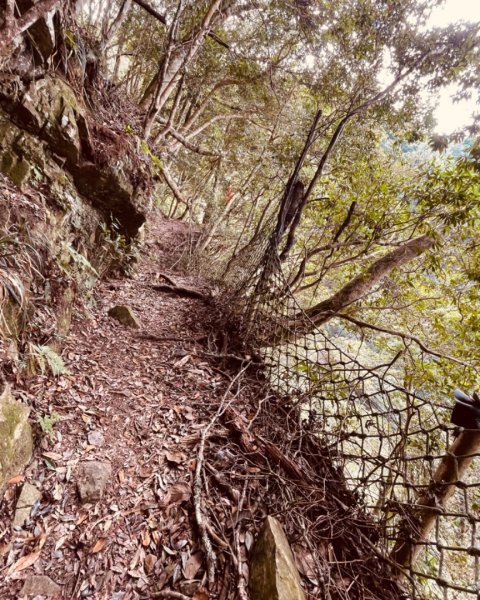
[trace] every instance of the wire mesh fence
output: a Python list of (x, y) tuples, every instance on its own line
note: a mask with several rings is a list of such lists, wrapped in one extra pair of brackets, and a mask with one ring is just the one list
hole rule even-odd
[[(449, 394), (439, 397), (405, 382), (406, 356), (402, 351), (384, 360), (362, 335), (357, 335), (332, 322), (320, 328), (308, 319), (288, 285), (274, 244), (264, 235), (237, 255), (226, 270), (225, 279), (242, 325), (242, 335), (262, 358), (270, 385), (299, 405), (301, 417), (322, 440), (334, 464), (342, 469), (347, 483), (377, 523), (382, 533), (380, 547), (384, 556), (398, 567), (399, 577), (412, 598), (459, 599), (480, 597), (480, 431), (459, 429), (450, 423), (453, 402)], [(422, 354), (420, 362), (432, 359)]]

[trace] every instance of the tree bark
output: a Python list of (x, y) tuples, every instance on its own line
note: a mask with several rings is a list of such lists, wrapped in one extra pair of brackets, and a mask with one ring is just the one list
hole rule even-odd
[(181, 1), (179, 4), (179, 9), (171, 28), (170, 38), (169, 42), (171, 51), (166, 59), (162, 69), (163, 73), (157, 84), (157, 91), (153, 100), (147, 117), (145, 129), (145, 139), (148, 139), (155, 119), (165, 105), (181, 77), (183, 71), (193, 60), (203, 44), (205, 37), (216, 23), (226, 18), (226, 14), (219, 13), (222, 4), (222, 0), (213, 0), (199, 27), (193, 34), (190, 39), (179, 43), (175, 39), (175, 32), (178, 25), (177, 21), (180, 15), (181, 9)]
[(474, 430), (464, 430), (451, 445), (433, 477), (433, 484), (429, 490), (418, 499), (417, 503), (408, 510), (399, 527), (400, 535), (390, 555), (391, 560), (399, 565), (399, 577), (402, 578), (404, 571), (413, 567), (439, 516), (454, 493), (457, 486), (480, 449), (480, 431)]
[(393, 270), (413, 260), (433, 246), (434, 240), (427, 235), (423, 235), (400, 246), (376, 261), (364, 272), (357, 276), (330, 298), (317, 304), (305, 312), (306, 316), (317, 326), (324, 323), (343, 310), (366, 295)]
[[(155, 18), (164, 25), (168, 25), (167, 24), (166, 18), (160, 13), (146, 2), (143, 0), (133, 0), (135, 4), (136, 4), (142, 8), (148, 13)], [(218, 36), (212, 32), (209, 32), (207, 35), (216, 42), (220, 45), (227, 49), (231, 49), (228, 43), (227, 43)]]

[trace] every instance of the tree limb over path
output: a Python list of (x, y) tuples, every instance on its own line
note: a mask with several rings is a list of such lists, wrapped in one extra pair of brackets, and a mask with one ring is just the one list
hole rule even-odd
[(268, 339), (268, 343), (282, 343), (309, 333), (344, 311), (347, 307), (356, 302), (368, 294), (387, 276), (395, 269), (413, 260), (434, 246), (434, 239), (427, 235), (422, 235), (407, 242), (396, 248), (386, 255), (372, 263), (366, 270), (355, 277), (331, 297), (306, 310), (298, 312), (281, 330), (273, 333), (272, 339)]

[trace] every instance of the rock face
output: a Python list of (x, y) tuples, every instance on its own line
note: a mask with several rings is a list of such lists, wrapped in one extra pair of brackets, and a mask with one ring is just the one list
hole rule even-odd
[(109, 316), (115, 319), (124, 325), (130, 327), (135, 328), (139, 328), (140, 324), (138, 319), (132, 309), (132, 308), (126, 305), (118, 305), (111, 308), (108, 312)]
[(29, 409), (21, 403), (15, 400), (12, 396), (9, 388), (7, 386), (0, 396), (0, 491), (9, 478), (20, 473), (30, 460), (32, 452), (32, 434), (31, 427), (28, 421)]
[(30, 575), (26, 579), (19, 596), (29, 596), (55, 598), (59, 597), (61, 592), (61, 587), (53, 581), (48, 576), (40, 575)]
[(23, 486), (21, 493), (17, 502), (13, 525), (16, 526), (21, 526), (29, 519), (34, 504), (41, 498), (41, 494), (35, 486), (27, 482)]
[(61, 170), (73, 183), (77, 193), (90, 202), (108, 220), (112, 216), (117, 220), (124, 234), (133, 237), (144, 222), (149, 203), (141, 189), (134, 188), (129, 177), (129, 166), (120, 160), (115, 167), (107, 165), (98, 166), (93, 159), (93, 147), (87, 120), (87, 113), (67, 83), (59, 78), (49, 76), (28, 84), (0, 76), (0, 171), (8, 175), (18, 186), (39, 177), (41, 172), (49, 179), (49, 171)]
[(80, 498), (83, 503), (91, 503), (96, 502), (103, 497), (104, 491), (111, 474), (111, 465), (108, 463), (104, 463), (96, 461), (81, 463), (77, 469), (77, 485)]
[[(112, 132), (63, 78), (55, 76), (48, 70), (43, 77), (22, 76), (20, 71), (0, 73), (0, 236), (4, 245), (0, 267), (8, 273), (7, 277), (0, 276), (0, 360), (12, 361), (21, 358), (30, 374), (36, 367), (35, 359), (22, 354), (22, 348), (29, 348), (25, 342), (20, 347), (17, 339), (28, 337), (28, 325), (41, 303), (32, 301), (37, 295), (57, 318), (57, 328), (51, 335), (56, 351), (69, 330), (73, 305), (76, 295), (87, 294), (109, 270), (128, 263), (138, 239), (137, 234), (153, 204), (150, 157), (139, 152), (131, 133)], [(53, 11), (27, 31), (28, 55), (38, 66), (51, 53), (55, 23)], [(17, 0), (16, 5), (20, 12), (29, 10), (38, 0)]]
[(250, 588), (252, 600), (305, 600), (305, 595), (301, 586), (299, 574), (295, 565), (294, 558), (285, 534), (279, 521), (269, 515), (263, 525), (253, 551), (250, 566)]

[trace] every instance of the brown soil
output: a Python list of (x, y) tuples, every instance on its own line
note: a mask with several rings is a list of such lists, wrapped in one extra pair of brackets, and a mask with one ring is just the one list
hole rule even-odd
[[(33, 416), (60, 415), (51, 435), (38, 431), (37, 449), (24, 477), (39, 488), (43, 496), (25, 526), (12, 531), (13, 509), (23, 481), (10, 483), (0, 506), (0, 599), (16, 599), (27, 575), (44, 573), (62, 586), (62, 599), (87, 598), (110, 600), (157, 597), (196, 598), (247, 598), (248, 558), (257, 532), (266, 514), (275, 514), (284, 523), (310, 598), (399, 598), (394, 586), (380, 574), (387, 571), (372, 550), (376, 531), (345, 488), (338, 473), (322, 455), (321, 448), (298, 432), (298, 414), (279, 398), (267, 392), (260, 372), (243, 368), (247, 361), (221, 359), (212, 322), (215, 312), (208, 285), (194, 276), (177, 273), (174, 266), (188, 242), (187, 227), (179, 222), (153, 220), (135, 278), (105, 281), (96, 289), (94, 307), (80, 310), (62, 355), (71, 374), (37, 376), (15, 391), (33, 407)], [(80, 461), (101, 460), (112, 464), (112, 476), (102, 501), (82, 506), (76, 490), (76, 471)], [(214, 585), (207, 585), (208, 562), (195, 513), (195, 470), (200, 456), (202, 476), (199, 480), (202, 506), (216, 560)], [(141, 322), (141, 329), (128, 329), (108, 317), (108, 309), (117, 304), (130, 304)], [(202, 291), (206, 299), (188, 297), (154, 289), (154, 285), (171, 284)], [(202, 459), (200, 438), (210, 423)]]

